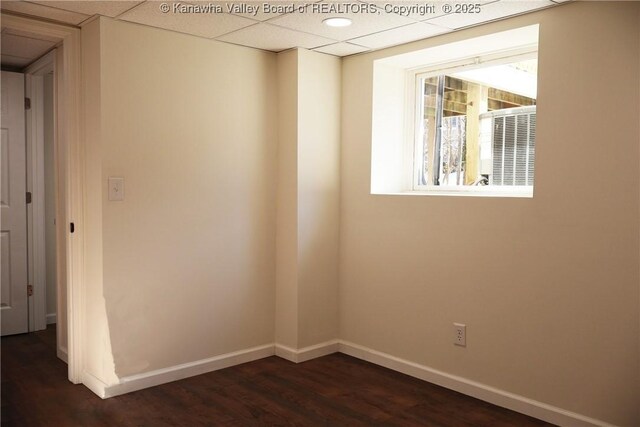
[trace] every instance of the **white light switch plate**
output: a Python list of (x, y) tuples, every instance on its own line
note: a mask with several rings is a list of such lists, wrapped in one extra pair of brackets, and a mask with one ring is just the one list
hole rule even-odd
[(109, 201), (124, 201), (124, 178), (118, 177), (108, 177), (109, 195)]

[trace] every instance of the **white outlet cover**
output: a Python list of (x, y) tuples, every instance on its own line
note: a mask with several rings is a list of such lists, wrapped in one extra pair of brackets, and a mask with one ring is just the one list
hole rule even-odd
[(109, 201), (124, 201), (124, 178), (120, 177), (108, 177), (108, 188), (109, 186), (108, 197)]
[(458, 323), (454, 323), (454, 344), (459, 346), (466, 347), (466, 325), (464, 324)]

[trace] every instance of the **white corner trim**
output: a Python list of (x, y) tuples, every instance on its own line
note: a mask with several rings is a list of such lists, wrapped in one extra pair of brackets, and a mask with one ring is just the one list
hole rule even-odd
[(50, 313), (46, 315), (46, 323), (47, 325), (52, 324), (56, 324), (57, 322), (57, 314), (55, 313)]
[(101, 395), (97, 392), (91, 386), (87, 385), (94, 393), (103, 398), (111, 397), (178, 380), (225, 368), (244, 363), (260, 359), (274, 355), (274, 344), (268, 344), (204, 359), (130, 376), (120, 378), (120, 382), (113, 385), (105, 386), (104, 395)]
[(339, 348), (340, 352), (417, 378), (514, 411), (540, 419), (544, 421), (563, 426), (582, 427), (615, 427), (614, 425), (515, 394), (461, 377), (453, 375), (362, 346), (345, 341), (339, 341)]
[(275, 344), (275, 355), (295, 363), (299, 363), (338, 352), (340, 343), (338, 340), (332, 340), (326, 342), (310, 346), (297, 350), (281, 344)]
[(64, 362), (68, 364), (68, 352), (67, 348), (62, 346), (58, 346), (57, 349), (57, 357), (63, 361)]
[(280, 344), (275, 344), (275, 355), (281, 358), (285, 359), (294, 363), (297, 363), (297, 350), (287, 346)]
[(102, 399), (106, 398), (106, 391), (107, 385), (99, 379), (87, 372), (83, 370), (82, 377), (82, 384), (83, 384)]

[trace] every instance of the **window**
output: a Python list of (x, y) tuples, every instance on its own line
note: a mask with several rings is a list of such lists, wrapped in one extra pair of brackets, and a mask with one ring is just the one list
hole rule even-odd
[(416, 102), (414, 177), (414, 190), (483, 191), (482, 186), (506, 193), (531, 193), (534, 181), (536, 118), (537, 58), (535, 52), (522, 55), (499, 58), (482, 63), (480, 58), (468, 59), (468, 65), (445, 66), (436, 71), (414, 72), (415, 78)]
[(424, 41), (424, 48), (373, 60), (373, 88), (371, 126), (371, 194), (484, 196), (499, 197), (532, 197), (535, 178), (537, 119), (537, 61), (539, 26), (535, 24), (438, 45), (437, 38)]

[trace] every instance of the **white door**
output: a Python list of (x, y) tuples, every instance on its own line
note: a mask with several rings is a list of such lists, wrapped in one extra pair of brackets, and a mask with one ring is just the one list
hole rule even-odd
[(1, 323), (1, 335), (7, 335), (28, 332), (27, 257), (26, 162), (25, 118), (24, 103), (24, 74), (1, 71), (1, 107), (0, 126), (1, 130), (0, 163), (0, 207), (1, 229), (0, 233), (1, 247), (0, 283), (1, 293), (0, 303)]

